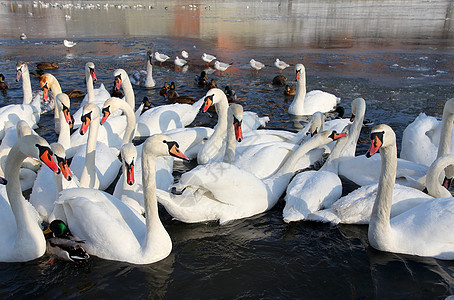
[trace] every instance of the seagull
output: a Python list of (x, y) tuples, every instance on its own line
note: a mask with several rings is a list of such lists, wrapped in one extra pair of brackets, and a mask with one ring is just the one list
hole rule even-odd
[(162, 62), (164, 62), (170, 58), (170, 57), (164, 54), (158, 53), (160, 52), (155, 52), (155, 54), (154, 55), (156, 60), (160, 62), (161, 66), (162, 64)]
[(221, 72), (223, 72), (227, 70), (231, 65), (229, 64), (217, 61), (214, 64), (215, 69)]
[(253, 59), (251, 59), (250, 62), (249, 61), (251, 67), (256, 70), (256, 72), (266, 66), (262, 63)]
[(206, 66), (208, 66), (210, 62), (216, 59), (216, 57), (212, 55), (204, 53), (202, 55), (202, 60), (206, 62)]
[(63, 42), (64, 46), (68, 48), (68, 50), (73, 47), (78, 43), (71, 41), (65, 39)]
[(177, 69), (182, 67), (183, 66), (187, 63), (187, 61), (183, 59), (178, 57), (177, 55), (174, 61), (174, 63), (177, 68)]
[(188, 59), (189, 55), (187, 51), (183, 50), (181, 51), (181, 55), (184, 59)]
[(290, 65), (283, 61), (279, 60), (279, 58), (276, 58), (275, 63), (274, 61), (274, 65), (281, 71), (279, 71), (280, 73), (286, 68), (290, 66)]

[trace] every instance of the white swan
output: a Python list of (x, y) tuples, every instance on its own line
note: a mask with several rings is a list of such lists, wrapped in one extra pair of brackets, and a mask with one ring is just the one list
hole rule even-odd
[(202, 222), (212, 220), (219, 220), (220, 224), (233, 220), (252, 216), (263, 212), (273, 207), (284, 192), (295, 170), (295, 163), (308, 151), (331, 141), (332, 132), (322, 132), (306, 142), (288, 158), (282, 167), (272, 176), (262, 180), (248, 172), (228, 163), (218, 162), (199, 166), (192, 170), (183, 174), (176, 186), (177, 190), (181, 191), (180, 195), (174, 194), (159, 190), (157, 192), (158, 200), (174, 218), (187, 223)]
[(52, 158), (49, 144), (41, 137), (34, 135), (28, 135), (19, 139), (10, 152), (7, 159), (6, 178), (8, 182), (6, 187), (7, 197), (4, 201), (0, 201), (1, 205), (0, 211), (2, 222), (3, 222), (0, 233), (0, 261), (5, 262), (23, 262), (35, 259), (43, 255), (46, 249), (46, 242), (41, 228), (39, 224), (39, 217), (33, 207), (24, 198), (21, 192), (19, 177), (19, 171), (22, 161), (29, 156), (39, 159), (51, 168), (55, 172), (60, 171)]
[(83, 108), (86, 103), (91, 103), (95, 104), (99, 107), (101, 107), (105, 101), (111, 97), (110, 93), (108, 92), (103, 84), (98, 88), (94, 88), (94, 84), (97, 80), (95, 69), (95, 64), (92, 62), (87, 62), (84, 69), (85, 73), (85, 79), (87, 91), (86, 95), (83, 99), (78, 110), (73, 114), (74, 120), (74, 128), (80, 128), (81, 124), (81, 117), (83, 112)]
[[(218, 120), (215, 131), (199, 152), (197, 158), (199, 164), (205, 164), (211, 162), (222, 160), (225, 149), (225, 140), (227, 129), (227, 112), (229, 107), (227, 98), (224, 92), (216, 87), (208, 91), (203, 99), (204, 103), (203, 112), (206, 112), (211, 105), (215, 106), (218, 117)], [(266, 117), (260, 119), (255, 112), (243, 112), (243, 118), (241, 126), (243, 132), (244, 132), (256, 129), (260, 126), (263, 126), (270, 119)]]
[[(47, 101), (49, 101), (49, 90), (51, 90), (52, 94), (55, 96), (63, 92), (60, 85), (57, 79), (53, 75), (49, 73), (44, 73), (40, 78), (40, 86), (43, 91), (43, 98)], [(58, 135), (59, 133), (59, 121), (60, 123), (59, 115), (57, 109), (57, 107), (54, 102), (53, 107), (54, 111), (55, 127), (55, 131)]]
[(155, 87), (156, 83), (152, 75), (153, 68), (152, 64), (153, 54), (151, 50), (148, 50), (146, 56), (147, 56), (146, 63), (146, 71), (142, 70), (133, 72), (129, 77), (131, 84), (142, 87), (147, 88), (151, 88)]
[(54, 204), (57, 198), (58, 193), (67, 188), (78, 187), (78, 180), (73, 180), (72, 175), (67, 162), (65, 150), (59, 143), (53, 143), (51, 146), (55, 160), (61, 171), (58, 175), (48, 168), (42, 168), (38, 171), (36, 179), (33, 186), (29, 201), (33, 205), (40, 216), (45, 222), (49, 222), (49, 217), (54, 208)]
[(340, 98), (332, 94), (322, 91), (318, 90), (314, 90), (310, 92), (306, 93), (306, 77), (305, 68), (302, 64), (298, 64), (295, 66), (297, 85), (297, 90), (294, 99), (290, 105), (288, 111), (289, 114), (296, 115), (311, 115), (317, 111), (324, 113), (326, 112), (333, 111), (337, 105), (340, 101)]
[(69, 189), (62, 192), (57, 202), (63, 209), (68, 226), (73, 234), (79, 238), (85, 240), (84, 248), (91, 254), (105, 259), (123, 261), (138, 264), (149, 264), (163, 259), (169, 255), (172, 247), (171, 239), (161, 222), (159, 218), (155, 190), (155, 161), (158, 156), (172, 155), (177, 157), (184, 158), (183, 154), (179, 151), (176, 143), (171, 141), (164, 135), (153, 135), (144, 143), (142, 156), (144, 157), (142, 170), (145, 184), (144, 191), (145, 219), (118, 199), (109, 194), (94, 189)]
[(55, 95), (53, 95), (47, 99), (44, 99), (42, 90), (38, 90), (32, 91), (29, 71), (27, 63), (22, 61), (18, 61), (16, 65), (16, 83), (22, 78), (22, 85), (24, 96), (23, 100), (23, 104), (31, 104), (37, 97), (40, 102), (41, 114), (45, 113), (54, 109), (54, 99)]
[(107, 188), (113, 182), (117, 175), (121, 165), (117, 157), (117, 150), (112, 148), (101, 142), (97, 142), (98, 133), (98, 129), (100, 125), (100, 114), (98, 106), (89, 103), (84, 106), (84, 113), (82, 117), (82, 125), (80, 129), (80, 134), (85, 134), (89, 128), (87, 144), (85, 149), (81, 148), (73, 158), (70, 166), (74, 174), (79, 178), (81, 187), (96, 188), (103, 190)]
[(372, 143), (368, 153), (371, 156), (379, 150), (382, 157), (382, 164), (378, 191), (369, 223), (368, 236), (370, 245), (376, 249), (383, 251), (433, 257), (441, 259), (454, 259), (454, 240), (452, 234), (454, 227), (454, 201), (453, 197), (445, 198), (437, 198), (426, 202), (395, 217), (390, 220), (393, 188), (395, 182), (397, 167), (397, 150), (395, 133), (388, 125), (378, 125), (371, 132)]

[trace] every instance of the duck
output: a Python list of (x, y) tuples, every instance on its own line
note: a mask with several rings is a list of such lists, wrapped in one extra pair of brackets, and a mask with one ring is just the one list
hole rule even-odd
[(284, 88), (284, 95), (288, 96), (292, 96), (296, 95), (296, 85), (290, 85), (286, 84)]
[(74, 178), (68, 164), (65, 149), (60, 143), (54, 143), (50, 145), (54, 156), (54, 159), (59, 167), (61, 172), (56, 174), (48, 168), (42, 168), (38, 170), (36, 178), (33, 185), (29, 200), (39, 214), (41, 218), (44, 222), (49, 222), (49, 217), (52, 213), (57, 196), (59, 192), (66, 188), (76, 187), (78, 186), (78, 182), (77, 178)]
[(170, 87), (170, 84), (167, 82), (166, 81), (162, 87), (161, 87), (160, 91), (160, 95), (164, 97), (167, 96), (168, 91)]
[(25, 33), (21, 33), (20, 36), (20, 40), (26, 40), (27, 38), (26, 34)]
[(260, 179), (249, 172), (226, 162), (217, 162), (201, 165), (183, 174), (178, 182), (174, 186), (176, 194), (165, 191), (157, 190), (158, 200), (172, 217), (186, 223), (194, 223), (212, 221), (217, 221), (221, 224), (225, 224), (231, 221), (253, 216), (264, 212), (272, 208), (277, 202), (284, 192), (295, 171), (295, 163), (310, 150), (332, 141), (332, 132), (326, 131), (315, 136), (302, 145), (285, 161), (277, 172), (268, 178)]
[(56, 62), (39, 62), (37, 63), (36, 64), (36, 68), (39, 70), (49, 70), (58, 69), (59, 67), (58, 63)]
[(281, 86), (285, 86), (287, 82), (287, 78), (284, 75), (280, 74), (278, 75), (277, 75), (273, 78), (272, 83), (274, 85)]
[(454, 197), (436, 198), (425, 202), (401, 214), (391, 218), (392, 195), (397, 171), (397, 150), (395, 134), (391, 127), (385, 124), (380, 124), (373, 128), (370, 135), (371, 139), (371, 144), (366, 157), (370, 157), (380, 150), (382, 164), (378, 189), (371, 215), (368, 230), (369, 244), (374, 248), (381, 251), (406, 254), (450, 260), (454, 259), (454, 242), (451, 233), (454, 228)]
[(176, 91), (174, 82), (171, 82), (169, 90), (167, 94), (167, 100), (171, 103), (183, 103), (192, 104), (195, 102), (195, 98), (194, 97), (186, 96), (180, 96)]
[(80, 98), (85, 96), (86, 94), (86, 93), (79, 90), (80, 89), (74, 89), (76, 90), (67, 91), (63, 92), (66, 94), (71, 98)]
[(276, 58), (275, 63), (274, 61), (274, 66), (275, 66), (279, 69), (279, 73), (280, 73), (285, 69), (290, 66), (290, 65), (283, 61), (279, 60), (279, 58)]
[(170, 57), (167, 55), (162, 53), (156, 52), (154, 54), (155, 59), (160, 62), (160, 64), (161, 66), (163, 62), (167, 61)]
[(228, 103), (232, 103), (236, 102), (237, 98), (237, 96), (235, 90), (231, 89), (231, 87), (227, 85), (227, 86), (224, 87), (224, 93), (225, 93), (227, 97)]
[(203, 53), (201, 58), (202, 58), (203, 61), (206, 62), (206, 66), (208, 67), (211, 62), (217, 58), (213, 55), (207, 54), (208, 53)]
[(84, 247), (88, 253), (104, 259), (129, 262), (135, 264), (149, 264), (162, 260), (170, 254), (172, 247), (172, 242), (170, 237), (159, 218), (156, 196), (156, 179), (155, 166), (156, 158), (162, 156), (172, 156), (185, 159), (184, 155), (178, 148), (178, 144), (167, 136), (160, 134), (149, 137), (144, 143), (142, 157), (142, 169), (144, 180), (144, 195), (145, 217), (143, 217), (120, 200), (107, 193), (93, 189), (67, 189), (62, 192), (57, 202), (64, 213), (63, 217), (74, 235), (85, 241)]
[(142, 70), (133, 72), (129, 77), (131, 84), (137, 86), (147, 88), (151, 88), (155, 87), (156, 83), (152, 76), (153, 66), (152, 67), (153, 51), (149, 50), (146, 55), (146, 71)]
[(258, 71), (265, 67), (265, 66), (266, 65), (261, 62), (254, 60), (256, 59), (251, 59), (249, 62), (250, 65), (252, 69), (254, 69), (258, 74)]
[(0, 235), (0, 262), (25, 262), (33, 260), (42, 256), (46, 250), (46, 242), (40, 224), (39, 216), (35, 209), (26, 201), (21, 192), (20, 181), (19, 177), (20, 165), (25, 158), (30, 156), (40, 160), (55, 172), (59, 172), (59, 169), (52, 157), (52, 152), (49, 145), (46, 140), (36, 135), (28, 135), (19, 139), (15, 144), (8, 155), (5, 178), (8, 183), (6, 186), (6, 197), (0, 197), (1, 208), (0, 212), (3, 225), (3, 229)]
[(61, 220), (53, 220), (48, 227), (44, 232), (46, 240), (46, 252), (50, 255), (55, 256), (61, 259), (78, 263), (87, 261), (90, 257), (83, 247), (84, 241), (76, 239), (72, 234), (66, 224)]
[(322, 91), (318, 90), (314, 90), (310, 92), (306, 93), (306, 75), (305, 68), (303, 64), (298, 64), (295, 66), (297, 85), (296, 89), (296, 94), (292, 102), (289, 107), (288, 112), (289, 114), (298, 116), (305, 115), (312, 115), (314, 112), (319, 111), (323, 113), (333, 111), (336, 107), (340, 101), (340, 98), (332, 94)]
[(9, 88), (9, 84), (5, 81), (5, 76), (2, 74), (0, 74), (0, 90), (5, 90)]
[(143, 97), (142, 103), (143, 107), (140, 109), (139, 107), (138, 111), (140, 111), (140, 115), (139, 116), (146, 112), (147, 111), (151, 108), (152, 108), (152, 105), (148, 97), (144, 96), (144, 99)]
[(179, 70), (181, 70), (182, 67), (187, 64), (187, 61), (185, 59), (179, 58), (177, 55), (174, 60), (175, 67)]
[(200, 87), (204, 87), (208, 85), (208, 79), (207, 75), (205, 71), (202, 71), (200, 75), (196, 75), (195, 78), (195, 83)]
[(232, 64), (224, 63), (219, 61), (215, 61), (214, 65), (215, 69), (219, 71), (221, 74), (227, 70), (231, 65)]

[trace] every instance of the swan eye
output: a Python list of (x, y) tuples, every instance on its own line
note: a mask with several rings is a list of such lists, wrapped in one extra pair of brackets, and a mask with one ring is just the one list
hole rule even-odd
[(47, 89), (48, 89), (48, 83), (46, 82), (42, 85), (41, 89), (42, 87), (42, 90)]
[(375, 147), (379, 146), (377, 144), (379, 141), (382, 145), (383, 144), (384, 132), (373, 132), (375, 133), (371, 133), (371, 140)]

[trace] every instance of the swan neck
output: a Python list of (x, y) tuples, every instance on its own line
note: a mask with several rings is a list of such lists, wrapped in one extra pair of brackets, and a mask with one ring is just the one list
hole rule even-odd
[(122, 82), (123, 91), (124, 90), (126, 104), (127, 102), (134, 111), (135, 107), (135, 97), (132, 85), (127, 74)]
[(91, 75), (89, 70), (86, 70), (86, 83), (88, 99), (87, 102), (89, 103), (93, 103), (95, 100), (94, 86), (93, 79)]
[(306, 87), (306, 72), (302, 70), (299, 78), (297, 82), (296, 94), (295, 95), (295, 100), (302, 101), (306, 100), (305, 99), (306, 93), (307, 92)]
[(452, 197), (451, 193), (441, 185), (440, 178), (439, 176), (444, 169), (448, 166), (454, 164), (454, 155), (446, 154), (436, 159), (432, 164), (429, 169), (426, 176), (426, 185), (429, 195), (436, 198)]
[(136, 118), (133, 110), (126, 102), (119, 100), (119, 108), (124, 114), (126, 118), (127, 124), (125, 130), (124, 136), (123, 137), (122, 144), (124, 145), (128, 143), (132, 143), (132, 141), (134, 137), (136, 125)]
[(81, 175), (80, 182), (80, 187), (89, 188), (96, 188), (97, 175), (95, 163), (96, 146), (98, 134), (99, 124), (99, 117), (95, 117), (90, 122), (87, 142), (86, 147), (86, 154), (84, 167)]
[(58, 108), (59, 118), (62, 122), (59, 122), (59, 133), (58, 140), (57, 142), (61, 144), (65, 150), (69, 149), (71, 147), (70, 138), (70, 127), (68, 123), (66, 122), (65, 118), (64, 113), (59, 104), (55, 102), (55, 106), (59, 106)]
[(397, 148), (395, 142), (393, 144), (387, 147), (383, 147), (380, 149), (381, 161), (381, 170), (376, 198), (374, 204), (371, 214), (368, 233), (370, 242), (373, 247), (384, 250), (389, 248), (391, 228), (390, 221), (393, 192), (395, 183), (397, 167)]
[(22, 84), (24, 97), (23, 100), (23, 104), (31, 104), (33, 96), (33, 95), (30, 78), (28, 67), (26, 67), (24, 71), (22, 73)]
[(162, 227), (162, 224), (159, 218), (158, 209), (157, 199), (156, 194), (156, 163), (157, 157), (154, 156), (147, 153), (143, 153), (142, 158), (142, 169), (144, 201), (144, 205), (146, 224), (146, 237), (144, 245), (144, 251), (152, 246), (153, 241), (152, 236), (153, 232), (158, 227)]
[(236, 139), (234, 126), (233, 122), (234, 122), (232, 113), (231, 115), (230, 113), (228, 117), (227, 132), (227, 139), (226, 148), (223, 161), (231, 164), (233, 163), (235, 159), (236, 143)]
[(363, 101), (361, 101), (359, 107), (355, 107), (355, 117), (354, 121), (351, 125), (348, 135), (346, 144), (342, 150), (342, 152), (340, 156), (353, 157), (355, 156), (358, 139), (360, 135), (363, 124), (365, 113), (365, 105)]
[(153, 67), (149, 59), (147, 59), (147, 75), (145, 85), (146, 86), (148, 87), (154, 85), (154, 80), (152, 76), (152, 73)]
[[(438, 150), (437, 157), (439, 157), (450, 152), (451, 142), (451, 135), (453, 128), (454, 114), (452, 114), (446, 104), (443, 111), (442, 122), (440, 140)], [(445, 168), (446, 178), (454, 178), (454, 166), (449, 166)]]
[(33, 251), (38, 252), (42, 250), (41, 255), (44, 254), (45, 248), (45, 241), (36, 219), (30, 213), (30, 208), (22, 194), (21, 189), (19, 176), (20, 174), (20, 165), (26, 157), (19, 149), (19, 143), (16, 143), (11, 149), (8, 155), (6, 165), (5, 176), (8, 182), (6, 186), (7, 195), (15, 218), (17, 229), (17, 236), (14, 245), (15, 251), (24, 251), (33, 247)]

